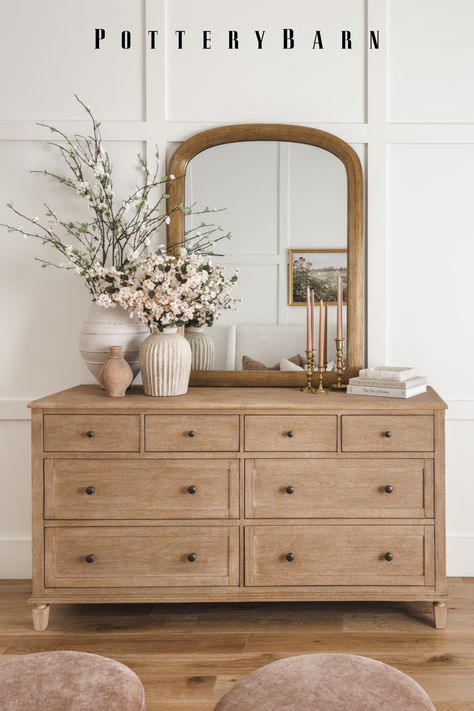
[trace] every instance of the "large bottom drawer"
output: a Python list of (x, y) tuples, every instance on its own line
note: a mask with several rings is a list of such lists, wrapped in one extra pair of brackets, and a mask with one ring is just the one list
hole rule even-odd
[(227, 586), (239, 584), (239, 529), (235, 526), (198, 526), (88, 527), (53, 527), (45, 529), (45, 587), (116, 587), (171, 586)]
[(432, 526), (414, 525), (399, 526), (395, 525), (264, 525), (245, 527), (246, 565), (245, 585), (250, 586), (360, 585), (433, 585), (434, 555), (434, 531)]

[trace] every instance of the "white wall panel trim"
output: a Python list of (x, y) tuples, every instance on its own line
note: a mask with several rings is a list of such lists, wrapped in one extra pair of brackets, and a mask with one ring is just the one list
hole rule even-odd
[(0, 420), (29, 420), (31, 415), (30, 411), (27, 407), (27, 405), (33, 398), (27, 400), (19, 399), (0, 399)]
[(26, 579), (31, 578), (32, 562), (32, 543), (31, 538), (0, 538), (0, 579)]
[(380, 28), (382, 39), (381, 47), (376, 53), (367, 49), (367, 105), (369, 128), (367, 155), (367, 187), (366, 194), (367, 216), (367, 341), (368, 365), (389, 362), (388, 343), (388, 277), (389, 271), (387, 267), (388, 243), (387, 216), (387, 156), (386, 133), (387, 101), (387, 71), (385, 43), (382, 38), (386, 35), (387, 14), (386, 3), (379, 0), (368, 0), (367, 18), (368, 26)]
[(474, 536), (447, 536), (447, 575), (457, 577), (470, 577), (474, 576)]

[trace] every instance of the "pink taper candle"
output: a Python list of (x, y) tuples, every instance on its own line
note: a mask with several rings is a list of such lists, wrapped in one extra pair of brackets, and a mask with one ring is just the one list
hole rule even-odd
[(338, 276), (337, 287), (337, 339), (342, 339), (342, 308), (343, 300), (342, 285), (342, 281), (341, 276)]
[(307, 311), (307, 339), (306, 350), (309, 351), (311, 350), (312, 334), (311, 311), (310, 298), (310, 289), (308, 285), (307, 290), (307, 305), (306, 303)]
[(312, 327), (311, 349), (314, 350), (315, 348), (315, 335), (316, 331), (314, 309), (315, 302), (314, 301), (314, 292), (315, 291), (311, 290), (311, 329)]
[(324, 318), (324, 364), (326, 365), (328, 362), (328, 305), (325, 301)]
[(320, 300), (319, 319), (319, 353), (318, 366), (323, 368), (324, 364), (324, 319), (323, 300)]

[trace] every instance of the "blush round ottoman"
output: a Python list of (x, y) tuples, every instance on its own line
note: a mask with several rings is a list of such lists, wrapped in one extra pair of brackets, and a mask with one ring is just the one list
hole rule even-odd
[(259, 669), (238, 681), (230, 691), (222, 697), (215, 707), (215, 711), (436, 711), (426, 692), (413, 680), (393, 667), (368, 658), (346, 654), (310, 654), (279, 660)]
[(0, 665), (0, 703), (2, 711), (91, 711), (95, 709), (102, 711), (145, 711), (144, 689), (138, 676), (126, 666), (113, 660), (89, 653), (64, 651), (31, 654)]

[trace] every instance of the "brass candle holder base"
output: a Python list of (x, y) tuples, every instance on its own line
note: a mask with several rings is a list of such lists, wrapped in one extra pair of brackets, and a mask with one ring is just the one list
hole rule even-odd
[(315, 350), (306, 351), (307, 365), (306, 375), (307, 379), (307, 383), (305, 387), (301, 388), (301, 391), (304, 392), (315, 393), (316, 391), (312, 383), (312, 377), (314, 372), (315, 354)]
[(324, 394), (327, 392), (326, 391), (323, 387), (323, 375), (325, 371), (325, 367), (321, 366), (318, 367), (319, 379), (319, 385), (316, 391), (314, 392), (317, 394)]
[(340, 391), (344, 391), (347, 389), (347, 385), (342, 382), (343, 364), (344, 344), (344, 340), (342, 337), (341, 339), (335, 338), (336, 346), (336, 366), (337, 381), (331, 387), (332, 390)]

